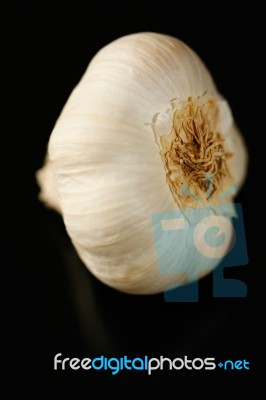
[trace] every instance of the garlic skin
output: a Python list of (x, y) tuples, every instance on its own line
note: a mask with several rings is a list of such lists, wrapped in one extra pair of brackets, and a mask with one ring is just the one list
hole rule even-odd
[[(141, 294), (157, 293), (187, 281), (189, 272), (196, 278), (204, 274), (195, 261), (196, 251), (192, 241), (186, 245), (186, 249), (180, 248), (180, 261), (185, 250), (190, 252), (193, 261), (179, 267), (178, 259), (172, 274), (164, 274), (159, 271), (155, 245), (152, 217), (157, 213), (231, 203), (245, 177), (247, 161), (247, 152), (241, 136), (233, 121), (229, 106), (217, 90), (210, 74), (198, 56), (186, 45), (178, 39), (162, 34), (145, 32), (129, 35), (118, 39), (101, 49), (91, 61), (85, 73), (66, 103), (50, 137), (46, 162), (44, 166), (36, 175), (41, 188), (40, 199), (62, 214), (67, 231), (80, 257), (91, 272), (104, 283), (123, 292)], [(206, 273), (218, 264), (217, 259), (210, 259)], [(165, 251), (169, 252), (178, 245), (174, 240)], [(204, 184), (205, 174), (211, 174), (210, 183)]]

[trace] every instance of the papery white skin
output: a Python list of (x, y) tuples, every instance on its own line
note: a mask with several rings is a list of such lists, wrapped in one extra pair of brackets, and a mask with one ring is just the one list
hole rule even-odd
[[(178, 259), (174, 275), (164, 275), (159, 272), (156, 254), (152, 221), (152, 214), (179, 209), (166, 180), (166, 175), (152, 125), (154, 115), (167, 112), (173, 98), (185, 101), (190, 97), (197, 97), (207, 93), (218, 100), (221, 117), (221, 130), (228, 148), (234, 155), (230, 161), (230, 171), (236, 184), (240, 186), (244, 180), (247, 156), (244, 144), (233, 122), (229, 107), (219, 94), (207, 69), (197, 55), (182, 42), (169, 36), (152, 33), (139, 33), (120, 38), (100, 50), (91, 62), (83, 77), (70, 96), (54, 128), (49, 143), (47, 163), (37, 175), (42, 190), (41, 199), (49, 205), (62, 213), (67, 231), (79, 255), (89, 270), (104, 283), (125, 292), (143, 294), (160, 292), (187, 279), (186, 272), (178, 273)], [(196, 253), (192, 238), (186, 249), (180, 249), (181, 258), (184, 251)], [(187, 270), (197, 276), (197, 263), (188, 262)], [(216, 266), (217, 260), (212, 258), (207, 266), (209, 270)], [(171, 123), (166, 121), (164, 125), (171, 129)], [(170, 243), (167, 252), (177, 243)]]

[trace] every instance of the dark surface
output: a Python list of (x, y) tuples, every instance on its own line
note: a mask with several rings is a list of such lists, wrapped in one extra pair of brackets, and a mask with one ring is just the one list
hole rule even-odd
[[(4, 269), (11, 272), (10, 281), (5, 281), (7, 313), (7, 341), (3, 342), (9, 361), (6, 398), (74, 398), (81, 399), (132, 394), (142, 398), (166, 391), (177, 398), (183, 390), (190, 393), (202, 387), (205, 392), (214, 393), (224, 389), (229, 393), (233, 384), (240, 392), (246, 384), (252, 386), (259, 369), (259, 357), (263, 352), (261, 345), (263, 311), (258, 311), (260, 296), (259, 285), (262, 281), (259, 226), (262, 222), (258, 203), (260, 178), (259, 147), (256, 138), (262, 127), (261, 123), (258, 97), (260, 85), (260, 62), (254, 62), (256, 55), (253, 45), (260, 39), (260, 24), (256, 22), (255, 28), (249, 29), (251, 21), (257, 21), (260, 13), (256, 7), (254, 11), (241, 9), (241, 16), (224, 7), (221, 11), (202, 6), (178, 6), (175, 12), (165, 4), (160, 10), (137, 11), (129, 7), (115, 10), (114, 5), (102, 6), (102, 10), (88, 3), (66, 2), (62, 5), (35, 5), (39, 2), (16, 2), (6, 6), (2, 15), (4, 26), (4, 47), (8, 54), (3, 59), (3, 75), (7, 93), (4, 98), (7, 109), (7, 128), (3, 134), (8, 143), (3, 148), (6, 157), (3, 181), (5, 190), (3, 216), (5, 227), (4, 251), (6, 255)], [(220, 90), (228, 100), (249, 148), (250, 164), (247, 181), (237, 199), (243, 208), (250, 263), (246, 268), (231, 268), (227, 276), (244, 280), (248, 287), (248, 297), (241, 299), (212, 299), (211, 277), (207, 277), (200, 282), (200, 302), (195, 304), (165, 303), (162, 295), (146, 296), (130, 296), (115, 291), (98, 282), (84, 267), (72, 247), (60, 217), (53, 212), (45, 209), (37, 200), (38, 188), (33, 174), (42, 164), (48, 138), (55, 122), (72, 89), (79, 80), (92, 56), (104, 45), (120, 36), (138, 31), (152, 31), (170, 34), (183, 40), (199, 54), (211, 71)], [(92, 357), (97, 355), (142, 357), (147, 353), (150, 357), (163, 356), (173, 358), (187, 356), (196, 357), (214, 357), (218, 359), (248, 359), (252, 369), (228, 374), (224, 371), (204, 372), (160, 372), (149, 377), (144, 373), (121, 373), (114, 377), (109, 374), (73, 371), (57, 372), (53, 370), (53, 356), (60, 352), (67, 357)]]

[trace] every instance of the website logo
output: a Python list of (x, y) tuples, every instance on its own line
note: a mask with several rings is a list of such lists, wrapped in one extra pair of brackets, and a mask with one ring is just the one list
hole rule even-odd
[(236, 370), (249, 370), (249, 362), (246, 360), (226, 360), (222, 362), (220, 360), (217, 364), (214, 357), (210, 357), (202, 358), (198, 357), (191, 359), (186, 355), (183, 357), (177, 357), (173, 359), (163, 356), (150, 358), (149, 356), (130, 358), (126, 355), (120, 358), (112, 357), (109, 358), (102, 355), (93, 359), (87, 358), (80, 359), (76, 357), (75, 358), (63, 357), (62, 353), (57, 353), (54, 358), (54, 370), (73, 370), (110, 371), (112, 375), (116, 375), (122, 371), (131, 371), (129, 372), (143, 371), (150, 375), (156, 371), (160, 371), (165, 370), (175, 372), (183, 370), (192, 371), (198, 371), (203, 370), (208, 371), (212, 371), (217, 368), (229, 371)]

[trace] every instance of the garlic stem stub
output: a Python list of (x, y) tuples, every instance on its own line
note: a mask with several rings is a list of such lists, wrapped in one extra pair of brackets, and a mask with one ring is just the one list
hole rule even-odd
[[(184, 231), (182, 241), (171, 235), (166, 247), (159, 250), (170, 272), (164, 273), (158, 268), (158, 254), (156, 250), (155, 237), (159, 228), (153, 225), (153, 215), (177, 211), (186, 216), (186, 210), (201, 209), (215, 210), (215, 207), (225, 206), (224, 215), (230, 219), (233, 200), (245, 178), (247, 162), (247, 154), (244, 142), (235, 124), (228, 104), (218, 91), (208, 70), (193, 50), (176, 38), (162, 34), (146, 32), (133, 34), (119, 38), (101, 49), (92, 60), (81, 80), (73, 90), (58, 119), (50, 137), (46, 159), (43, 168), (37, 172), (41, 201), (62, 214), (66, 228), (76, 250), (86, 266), (98, 279), (110, 286), (124, 292), (135, 294), (148, 294), (157, 293), (188, 281), (188, 274), (196, 279), (205, 273), (197, 263), (198, 248), (195, 244), (193, 218), (187, 218), (189, 229)], [(213, 269), (219, 262), (218, 257), (209, 257), (206, 273)], [(197, 230), (196, 242), (203, 240), (205, 229)], [(170, 257), (177, 248), (180, 252), (180, 258)]]

